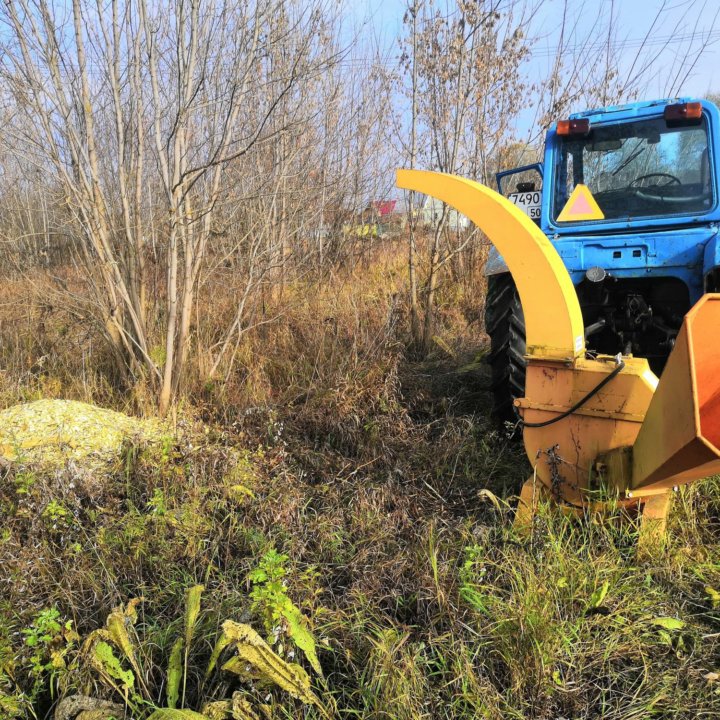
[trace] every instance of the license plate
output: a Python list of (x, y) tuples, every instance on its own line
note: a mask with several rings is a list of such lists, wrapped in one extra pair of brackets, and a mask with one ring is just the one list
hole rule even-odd
[(530, 192), (517, 192), (508, 194), (508, 199), (512, 202), (527, 215), (534, 220), (539, 220), (541, 211), (541, 192), (536, 191)]

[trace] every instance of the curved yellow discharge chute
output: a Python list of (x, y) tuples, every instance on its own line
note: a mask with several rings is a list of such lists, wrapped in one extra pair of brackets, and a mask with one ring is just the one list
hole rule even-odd
[(448, 204), (470, 219), (488, 236), (505, 260), (517, 286), (525, 318), (528, 355), (554, 360), (573, 359), (584, 352), (584, 329), (580, 307), (572, 281), (558, 253), (544, 234), (527, 215), (498, 193), (479, 183), (449, 174), (415, 170), (397, 170), (397, 186), (404, 189), (421, 192)]

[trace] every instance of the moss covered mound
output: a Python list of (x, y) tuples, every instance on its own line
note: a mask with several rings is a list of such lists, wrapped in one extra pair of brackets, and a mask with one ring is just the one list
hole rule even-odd
[(44, 399), (10, 407), (0, 412), (0, 457), (6, 461), (45, 465), (63, 465), (68, 461), (105, 461), (117, 458), (123, 444), (129, 441), (137, 442), (159, 440), (162, 434), (160, 424), (156, 421), (151, 421), (130, 417), (121, 413), (77, 401), (54, 399)]

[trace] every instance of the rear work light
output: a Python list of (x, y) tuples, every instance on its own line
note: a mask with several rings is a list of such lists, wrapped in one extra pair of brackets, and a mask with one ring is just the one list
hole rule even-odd
[(571, 119), (558, 121), (556, 131), (559, 136), (587, 136), (590, 131), (590, 121), (586, 117), (581, 119)]
[(668, 126), (687, 125), (691, 125), (700, 124), (702, 117), (702, 106), (700, 102), (692, 102), (688, 103), (682, 103), (667, 105), (664, 109), (664, 118)]

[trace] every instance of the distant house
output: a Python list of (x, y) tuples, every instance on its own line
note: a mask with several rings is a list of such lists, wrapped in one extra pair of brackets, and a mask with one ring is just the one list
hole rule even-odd
[(355, 218), (353, 222), (342, 225), (345, 234), (371, 238), (386, 237), (392, 226), (397, 200), (372, 200)]
[[(442, 216), (443, 204), (440, 200), (426, 195), (420, 204), (419, 219), (421, 224), (427, 226), (435, 226), (440, 220)], [(453, 230), (464, 230), (469, 226), (470, 222), (467, 217), (457, 212), (454, 208), (448, 207), (446, 211), (446, 226)]]
[(375, 210), (380, 217), (381, 220), (393, 214), (396, 206), (397, 200), (381, 200), (379, 201), (373, 201), (372, 205)]
[[(398, 200), (372, 200), (359, 212), (355, 213), (352, 219), (346, 218), (342, 225), (343, 234), (370, 238), (391, 236), (406, 227), (409, 211), (406, 197)], [(435, 227), (442, 217), (443, 203), (435, 198), (415, 192), (413, 215), (418, 226), (428, 228)], [(445, 227), (456, 232), (467, 229), (470, 225), (468, 218), (448, 206), (446, 212)]]

